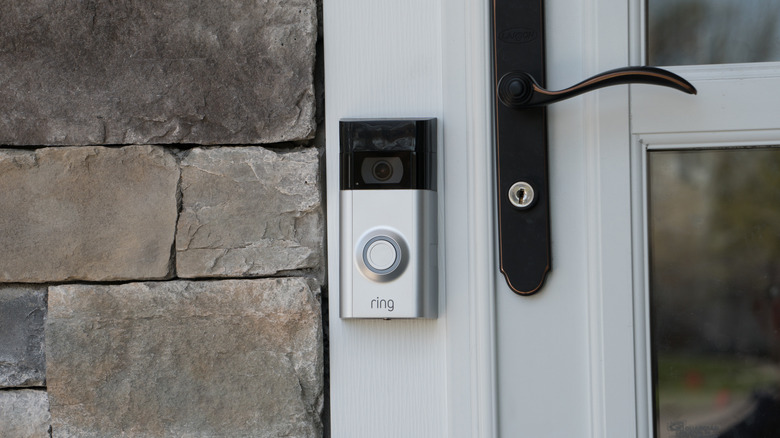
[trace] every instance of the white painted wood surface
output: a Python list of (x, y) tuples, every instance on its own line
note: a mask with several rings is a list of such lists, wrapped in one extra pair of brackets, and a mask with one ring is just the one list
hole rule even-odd
[(448, 395), (448, 435), (454, 437), (494, 437), (497, 431), (496, 404), (495, 306), (493, 274), (496, 270), (494, 255), (494, 200), (492, 91), (490, 38), (490, 3), (482, 0), (448, 0), (442, 10), (443, 66), (444, 171), (446, 266), (446, 291)]
[[(492, 164), (487, 3), (480, 0), (449, 0), (445, 9), (438, 0), (406, 1), (352, 0), (324, 0), (326, 95), (328, 226), (330, 315), (331, 401), (331, 430), (333, 437), (493, 437), (495, 427), (492, 280)], [(338, 319), (338, 119), (350, 117), (439, 117), (440, 223), (440, 317), (435, 321), (346, 321)]]
[(446, 409), (445, 320), (342, 320), (338, 318), (338, 188), (339, 118), (417, 117), (441, 117), (441, 60), (439, 4), (437, 0), (412, 1), (340, 0), (325, 1), (324, 8), (326, 98), (328, 233), (329, 250), (331, 427), (333, 437), (353, 437), (446, 436)]
[[(500, 436), (569, 437), (590, 437), (593, 421), (591, 386), (604, 384), (592, 380), (591, 355), (599, 353), (591, 350), (591, 337), (601, 331), (600, 327), (591, 328), (588, 316), (592, 298), (591, 289), (599, 287), (600, 278), (589, 275), (597, 272), (598, 263), (588, 245), (592, 239), (598, 239), (599, 218), (591, 197), (596, 194), (597, 158), (593, 155), (601, 144), (593, 127), (602, 119), (592, 111), (598, 102), (590, 96), (557, 103), (548, 108), (550, 193), (551, 201), (552, 270), (542, 290), (532, 297), (518, 297), (510, 291), (501, 277), (497, 277), (498, 359)], [(598, 36), (596, 18), (589, 7), (595, 3), (549, 0), (545, 2), (547, 19), (547, 87), (553, 89), (565, 88), (597, 72), (598, 63), (588, 63), (592, 44)], [(583, 38), (590, 38), (587, 47)]]

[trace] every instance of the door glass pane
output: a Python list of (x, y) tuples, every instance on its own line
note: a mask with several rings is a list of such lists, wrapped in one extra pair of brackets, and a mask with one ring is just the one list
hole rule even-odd
[(648, 172), (649, 196), (650, 307), (655, 436), (659, 438), (708, 437), (780, 437), (780, 148), (760, 148), (650, 151)]
[(736, 63), (774, 61), (780, 61), (780, 1), (776, 0), (647, 0), (648, 33), (647, 42), (648, 65), (680, 65)]

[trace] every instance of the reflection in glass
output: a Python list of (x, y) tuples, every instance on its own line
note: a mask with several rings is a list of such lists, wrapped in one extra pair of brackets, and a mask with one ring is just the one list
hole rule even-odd
[(683, 65), (780, 61), (780, 1), (774, 0), (648, 0), (647, 5), (648, 28), (647, 49), (649, 65)]
[(780, 148), (767, 148), (671, 151), (653, 151), (648, 154), (649, 205), (650, 299), (655, 437), (659, 438), (716, 437), (780, 437)]

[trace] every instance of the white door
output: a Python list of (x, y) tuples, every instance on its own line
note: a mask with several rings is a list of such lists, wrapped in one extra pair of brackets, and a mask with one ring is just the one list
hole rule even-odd
[(541, 293), (530, 298), (517, 297), (497, 278), (498, 412), (501, 436), (562, 436), (667, 437), (774, 436), (780, 434), (778, 382), (777, 315), (772, 301), (780, 292), (780, 148), (780, 70), (776, 29), (778, 5), (774, 2), (686, 1), (654, 0), (571, 2), (550, 0), (548, 5), (548, 88), (560, 89), (601, 71), (630, 64), (688, 65), (669, 68), (694, 83), (699, 92), (696, 97), (645, 85), (608, 89), (549, 108), (553, 271)]
[[(670, 67), (698, 87), (697, 97), (643, 85), (614, 87), (555, 104), (548, 109), (552, 256), (552, 270), (542, 291), (526, 298), (511, 293), (496, 265), (492, 145), (489, 5), (486, 0), (325, 0), (324, 5), (326, 84), (331, 390), (331, 430), (334, 437), (466, 437), (479, 436), (578, 437), (721, 436), (750, 415), (752, 406), (771, 401), (773, 342), (760, 334), (773, 329), (771, 299), (775, 293), (778, 230), (770, 228), (772, 208), (751, 209), (763, 218), (758, 222), (741, 213), (754, 205), (772, 205), (772, 191), (742, 195), (734, 190), (752, 181), (734, 175), (773, 175), (770, 156), (745, 160), (749, 163), (717, 175), (711, 169), (741, 160), (709, 151), (772, 153), (757, 146), (780, 145), (780, 66), (773, 62)], [(432, 117), (440, 119), (440, 189), (442, 290), (439, 318), (431, 321), (344, 321), (338, 319), (338, 119), (350, 117)], [(658, 11), (638, 0), (547, 0), (547, 87), (560, 90), (603, 70), (645, 63), (645, 11)], [(741, 294), (751, 282), (738, 283), (739, 274), (717, 275), (699, 269), (705, 256), (693, 250), (710, 240), (721, 242), (720, 255), (753, 248), (765, 258), (744, 255), (709, 263), (719, 269), (730, 265), (760, 286), (742, 294), (752, 298), (703, 309), (701, 303)], [(732, 238), (703, 227), (704, 219), (718, 216), (719, 209), (727, 209), (731, 228), (747, 227), (754, 233)], [(656, 338), (683, 332), (683, 340), (653, 346), (648, 315), (655, 304)], [(690, 1), (684, 14), (666, 21), (692, 28), (691, 18), (707, 16)], [(736, 27), (730, 36), (705, 35), (716, 43), (713, 54), (743, 31)], [(723, 199), (696, 189), (724, 183)], [(747, 24), (762, 39), (772, 41), (771, 30)], [(688, 50), (682, 36), (663, 46)], [(714, 280), (733, 285), (712, 296)], [(706, 1), (724, 9), (747, 2)], [(685, 298), (674, 302), (652, 300), (664, 294)], [(668, 241), (683, 242), (682, 249), (658, 244)], [(663, 390), (654, 409), (653, 387)], [(728, 242), (740, 240), (755, 244), (739, 247)], [(772, 188), (772, 178), (755, 180)], [(682, 63), (722, 62), (713, 58)], [(686, 313), (667, 313), (668, 307), (683, 309)], [(706, 280), (692, 281), (701, 270)], [(737, 352), (726, 360), (709, 360)], [(712, 28), (730, 28), (716, 21)], [(687, 353), (681, 346), (699, 346)], [(667, 34), (663, 26), (652, 32)]]

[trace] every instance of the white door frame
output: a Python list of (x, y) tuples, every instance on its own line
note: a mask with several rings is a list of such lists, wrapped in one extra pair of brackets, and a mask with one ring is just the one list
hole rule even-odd
[[(324, 0), (326, 103), (326, 169), (327, 175), (330, 317), (331, 434), (335, 437), (395, 437), (402, 436), (455, 437), (495, 436), (494, 387), (493, 277), (492, 124), (490, 109), (489, 5), (486, 1), (448, 0), (445, 8), (440, 0), (381, 1), (377, 0)], [(338, 181), (338, 119), (349, 117), (424, 117), (439, 118), (440, 159), (440, 317), (431, 321), (346, 321), (338, 319), (338, 244), (339, 240)]]
[[(632, 217), (637, 217), (632, 200), (632, 169), (629, 122), (629, 86), (609, 88), (584, 97), (583, 117), (585, 117), (588, 191), (588, 258), (589, 328), (591, 415), (591, 437), (620, 437), (643, 436), (642, 417), (637, 415), (644, 397), (637, 397), (636, 367), (634, 362), (636, 322), (643, 321), (642, 306), (634, 306), (636, 269), (632, 261), (644, 259), (634, 257)], [(606, 1), (590, 0), (583, 39), (585, 65), (589, 75), (617, 67), (642, 63), (639, 59), (631, 59), (629, 29), (637, 29), (636, 22), (627, 25), (634, 12), (628, 8), (637, 5), (638, 1)]]
[[(490, 5), (488, 1), (459, 0), (445, 3), (442, 13), (443, 64), (443, 103), (445, 159), (444, 213), (446, 248), (444, 295), (447, 322), (448, 414), (448, 436), (493, 437), (497, 433), (495, 359), (495, 303), (494, 299), (496, 266), (494, 180), (494, 138), (493, 134), (490, 23)], [(453, 274), (466, 273), (461, 284)]]

